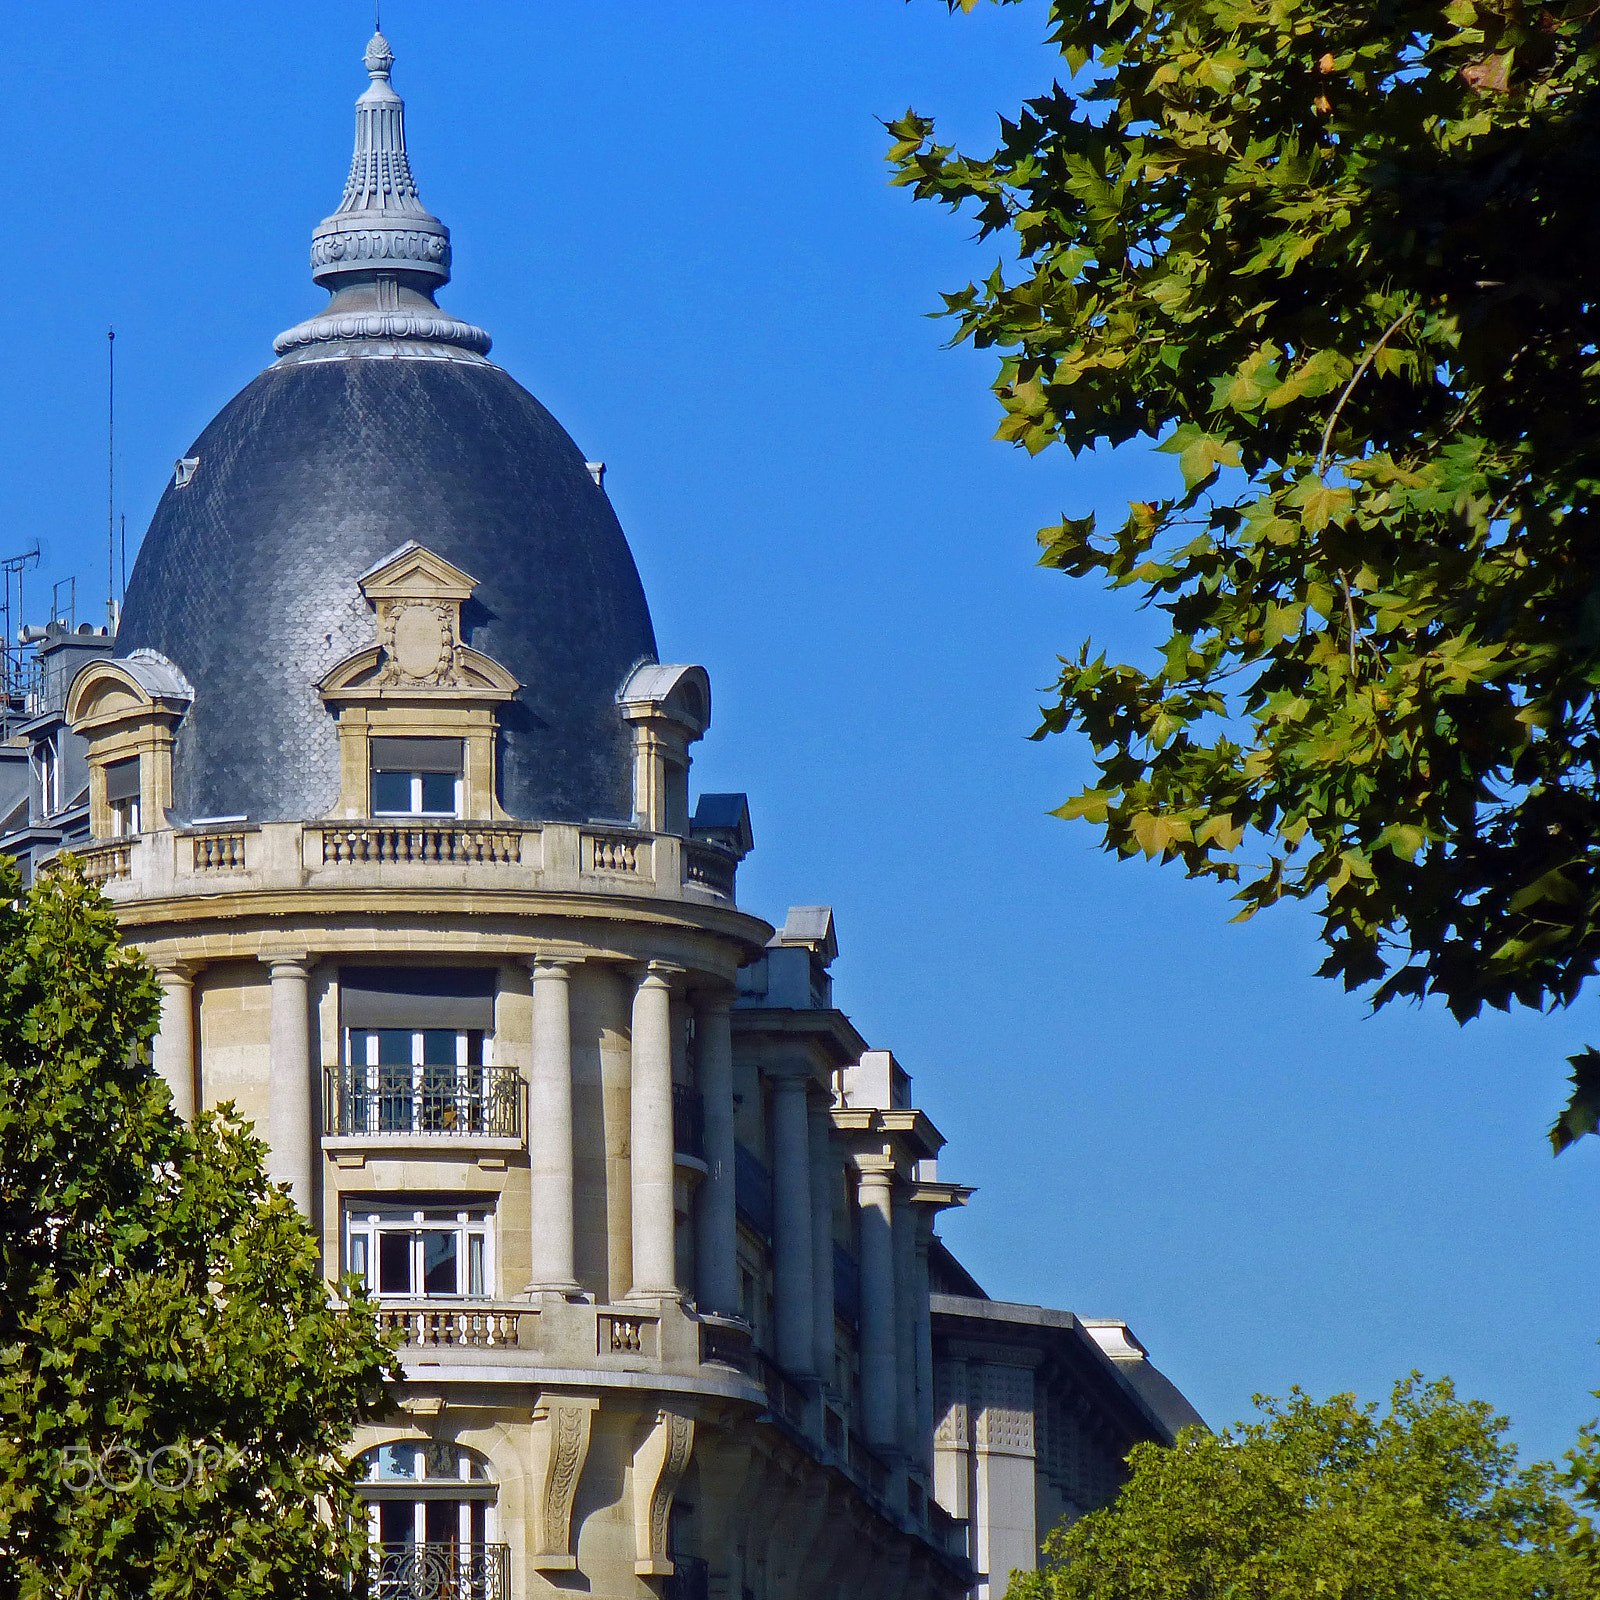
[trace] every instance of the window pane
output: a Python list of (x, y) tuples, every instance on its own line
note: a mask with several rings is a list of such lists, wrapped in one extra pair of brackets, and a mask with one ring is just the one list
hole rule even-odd
[(378, 1062), (383, 1065), (411, 1065), (413, 1058), (412, 1034), (410, 1030), (383, 1029), (378, 1031)]
[(430, 813), (456, 814), (456, 778), (453, 774), (425, 772), (421, 774), (421, 811)]
[(411, 809), (412, 786), (410, 773), (374, 772), (372, 776), (372, 801), (374, 813), (409, 813)]
[(457, 1033), (453, 1030), (428, 1029), (423, 1032), (423, 1063), (430, 1065), (448, 1065), (453, 1067), (457, 1061)]
[(401, 1545), (414, 1543), (414, 1507), (411, 1501), (380, 1501), (379, 1508), (380, 1542), (386, 1545)]
[(371, 1453), (372, 1464), (368, 1477), (376, 1480), (413, 1479), (416, 1475), (416, 1446), (410, 1443), (395, 1445), (386, 1445)]
[(453, 1232), (423, 1232), (424, 1274), (423, 1293), (428, 1296), (453, 1295), (459, 1293), (457, 1270), (457, 1235)]
[(349, 1271), (365, 1282), (369, 1282), (367, 1275), (367, 1235), (353, 1233), (350, 1238), (349, 1247)]
[(379, 1235), (380, 1294), (408, 1294), (412, 1292), (410, 1261), (412, 1234), (398, 1231), (382, 1231)]
[(469, 1281), (468, 1294), (478, 1297), (485, 1296), (484, 1277), (484, 1237), (473, 1233), (468, 1238)]
[(459, 1541), (459, 1511), (457, 1501), (427, 1501), (425, 1510), (426, 1524), (426, 1543), (431, 1544), (453, 1544)]

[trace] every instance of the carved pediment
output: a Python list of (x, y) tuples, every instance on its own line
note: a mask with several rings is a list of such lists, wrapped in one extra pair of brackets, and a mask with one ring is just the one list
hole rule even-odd
[(410, 541), (361, 575), (359, 585), (376, 612), (377, 645), (344, 658), (317, 686), (324, 697), (381, 697), (385, 694), (439, 693), (467, 698), (505, 699), (520, 686), (515, 678), (491, 658), (461, 643), (460, 609), (478, 581), (418, 542)]
[(516, 694), (519, 681), (490, 657), (467, 646), (453, 644), (448, 664), (436, 676), (410, 676), (397, 668), (394, 659), (382, 645), (358, 651), (337, 664), (317, 685), (324, 699), (353, 700), (419, 696), (475, 700), (505, 700)]

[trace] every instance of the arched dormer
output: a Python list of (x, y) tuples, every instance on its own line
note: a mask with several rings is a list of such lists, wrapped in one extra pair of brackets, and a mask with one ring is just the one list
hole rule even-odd
[(460, 609), (478, 581), (413, 540), (361, 575), (359, 587), (376, 612), (377, 643), (344, 659), (317, 684), (320, 696), (338, 715), (342, 788), (332, 816), (351, 819), (383, 815), (455, 816), (475, 820), (499, 820), (507, 815), (498, 802), (495, 766), (498, 707), (513, 697), (521, 685), (502, 665), (461, 641)]
[(91, 836), (95, 838), (115, 838), (160, 828), (172, 801), (172, 754), (177, 728), (194, 698), (192, 687), (173, 663), (152, 651), (136, 651), (126, 658), (108, 658), (88, 663), (72, 680), (66, 700), (66, 722), (88, 745)]
[(711, 721), (709, 676), (702, 666), (647, 663), (634, 669), (618, 693), (617, 702), (634, 735), (634, 824), (642, 829), (685, 835), (689, 833), (688, 797), (689, 745), (702, 737)]

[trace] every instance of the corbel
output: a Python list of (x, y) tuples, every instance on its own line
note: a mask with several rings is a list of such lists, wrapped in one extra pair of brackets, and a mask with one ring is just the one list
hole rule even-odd
[(671, 1504), (678, 1485), (688, 1465), (693, 1444), (694, 1424), (690, 1417), (662, 1409), (657, 1412), (652, 1427), (633, 1454), (633, 1487), (636, 1576), (671, 1576), (675, 1568), (668, 1550), (668, 1527)]
[(536, 1513), (535, 1547), (530, 1556), (530, 1566), (541, 1571), (575, 1571), (576, 1559), (572, 1551), (571, 1520), (576, 1491), (589, 1451), (593, 1416), (600, 1404), (599, 1398), (561, 1395), (541, 1399), (532, 1412), (533, 1481)]

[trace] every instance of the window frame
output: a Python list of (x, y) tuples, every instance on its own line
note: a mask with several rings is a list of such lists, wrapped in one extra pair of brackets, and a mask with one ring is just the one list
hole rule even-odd
[[(381, 1303), (459, 1304), (492, 1302), (495, 1298), (497, 1259), (495, 1219), (497, 1208), (491, 1195), (465, 1203), (414, 1204), (394, 1201), (364, 1202), (347, 1194), (344, 1198), (342, 1225), (344, 1270), (362, 1279), (373, 1298)], [(454, 1246), (455, 1290), (428, 1292), (427, 1237), (431, 1235), (449, 1235)], [(385, 1239), (405, 1238), (407, 1288), (383, 1289)]]

